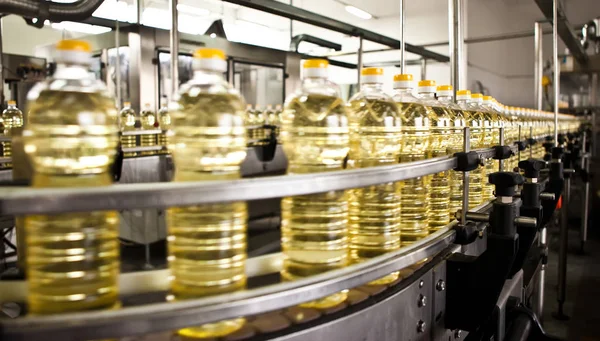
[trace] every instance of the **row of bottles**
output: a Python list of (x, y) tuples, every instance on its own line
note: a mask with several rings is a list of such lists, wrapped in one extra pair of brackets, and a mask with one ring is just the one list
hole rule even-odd
[[(119, 131), (172, 127), (174, 133), (169, 142), (175, 166), (174, 182), (231, 180), (240, 179), (240, 166), (246, 155), (248, 118), (243, 98), (223, 77), (228, 64), (222, 50), (203, 48), (194, 53), (194, 77), (184, 84), (163, 116), (144, 110), (140, 115), (140, 124), (128, 105), (118, 114), (104, 84), (91, 78), (87, 71), (91, 60), (90, 45), (81, 41), (60, 41), (56, 48), (57, 69), (53, 77), (35, 86), (28, 96), (30, 112), (24, 135), (25, 150), (33, 165), (33, 188), (105, 186), (110, 184), (109, 167), (115, 155)], [(434, 81), (421, 81), (415, 95), (412, 75), (395, 75), (393, 96), (382, 91), (383, 69), (374, 68), (362, 69), (362, 90), (345, 103), (337, 86), (328, 80), (328, 61), (309, 60), (304, 63), (302, 85), (286, 102), (281, 114), (274, 115), (280, 124), (283, 147), (289, 162), (288, 174), (308, 174), (396, 164), (449, 155), (461, 150), (463, 128), (471, 126), (471, 148), (484, 148), (495, 144), (497, 128), (510, 121), (495, 102), (464, 90), (458, 92), (457, 103), (453, 103), (451, 86), (436, 86)], [(422, 177), (349, 190), (282, 198), (282, 249), (284, 256), (281, 279), (290, 281), (345, 267), (409, 245), (447, 224), (462, 197), (462, 177), (457, 173), (449, 171)], [(34, 315), (101, 309), (117, 309), (119, 305), (117, 280), (119, 272), (118, 213), (102, 211), (25, 217), (27, 253), (28, 309)], [(170, 208), (167, 212), (170, 301), (177, 301), (239, 291), (245, 289), (246, 237), (247, 211), (244, 201)], [(178, 333), (187, 338), (221, 337), (240, 329), (246, 321), (240, 318), (181, 329)], [(474, 171), (468, 186), (475, 205), (488, 198), (484, 174), (490, 170), (483, 167)], [(348, 292), (343, 291), (302, 305), (317, 308), (326, 308), (344, 302)], [(396, 272), (369, 284), (391, 283), (399, 277)], [(133, 139), (123, 134), (122, 145), (133, 146)], [(70, 79), (63, 88), (50, 85), (64, 79)]]
[(275, 127), (275, 136), (279, 139), (281, 121), (282, 109), (281, 105), (276, 105), (273, 109), (273, 105), (267, 105), (265, 110), (261, 110), (259, 106), (252, 107), (249, 103), (246, 108), (245, 117), (245, 124), (247, 132), (248, 143), (251, 145), (261, 144), (263, 139), (268, 139), (271, 133), (270, 129), (266, 129), (263, 125), (270, 125)]
[[(152, 110), (149, 103), (146, 103), (138, 118), (132, 107), (130, 102), (124, 102), (124, 106), (120, 113), (119, 121), (121, 133), (121, 144), (122, 148), (132, 148), (137, 146), (146, 147), (151, 147), (160, 146), (163, 148), (158, 153), (168, 153), (168, 136), (171, 129), (171, 116), (165, 100), (161, 102), (161, 106), (157, 113)], [(138, 155), (155, 155), (158, 151), (144, 151), (140, 152), (128, 152), (124, 153), (124, 157), (132, 157)], [(123, 132), (141, 131), (149, 131), (162, 130), (158, 133), (140, 134), (128, 134)]]

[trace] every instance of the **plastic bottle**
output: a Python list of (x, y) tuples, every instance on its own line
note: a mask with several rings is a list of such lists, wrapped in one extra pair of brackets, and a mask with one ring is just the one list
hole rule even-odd
[[(28, 94), (28, 123), (23, 133), (24, 149), (33, 166), (32, 187), (37, 188), (90, 187), (109, 186), (112, 182), (109, 170), (114, 158), (118, 141), (118, 113), (104, 83), (91, 77), (88, 69), (92, 61), (90, 44), (76, 40), (62, 40), (57, 43), (55, 52), (56, 70), (53, 76), (35, 85)], [(119, 272), (118, 212), (113, 211), (88, 212), (47, 215), (31, 215), (25, 217), (27, 273), (28, 294), (27, 298), (29, 314), (40, 315), (101, 309), (111, 309), (119, 306), (117, 281)]]
[[(462, 152), (464, 141), (465, 116), (462, 109), (452, 100), (453, 96), (453, 87), (450, 85), (442, 85), (437, 87), (436, 95), (440, 104), (448, 110), (451, 116), (451, 129), (450, 133), (447, 137), (449, 141), (448, 144), (448, 155), (452, 155), (458, 152)], [(455, 215), (458, 210), (462, 209), (463, 191), (463, 173), (452, 170), (449, 171), (450, 198), (449, 205), (449, 220), (455, 219)]]
[[(350, 107), (349, 119), (350, 125), (350, 152), (349, 157), (354, 168), (362, 168), (396, 164), (397, 162), (402, 133), (402, 124), (398, 109), (392, 98), (384, 93), (383, 88), (384, 74), (382, 68), (366, 68), (361, 71), (361, 91), (353, 96), (349, 101)], [(387, 183), (378, 185), (350, 190), (349, 213), (350, 257), (352, 263), (357, 263), (396, 250), (400, 248), (400, 194), (395, 183)], [(394, 272), (389, 275), (369, 283), (375, 285), (388, 284), (398, 279), (400, 273)]]
[[(484, 148), (484, 133), (483, 129), (484, 121), (483, 113), (477, 110), (471, 103), (471, 92), (468, 90), (459, 90), (457, 93), (457, 103), (463, 111), (466, 125), (470, 128), (470, 146), (471, 150)], [(469, 190), (469, 200), (468, 207), (472, 208), (483, 203), (483, 176), (485, 169), (480, 167), (480, 168), (474, 170), (469, 173), (469, 182), (468, 186)]]
[[(427, 151), (429, 157), (438, 157), (447, 155), (451, 140), (451, 115), (448, 109), (442, 105), (435, 97), (436, 85), (434, 80), (423, 80), (418, 83), (419, 98), (426, 110), (430, 124), (430, 142)], [(429, 214), (428, 219), (430, 232), (434, 232), (449, 224), (450, 220), (450, 180), (448, 171), (444, 171), (430, 176), (429, 195)]]
[[(306, 60), (303, 65), (302, 86), (286, 100), (282, 117), (281, 135), (284, 151), (288, 159), (288, 174), (302, 174), (342, 170), (349, 150), (349, 131), (346, 105), (340, 96), (339, 88), (328, 80), (328, 60)], [(282, 198), (281, 206), (282, 218), (282, 246), (284, 257), (283, 269), (281, 275), (284, 280), (293, 280), (344, 267), (348, 264), (348, 200), (346, 191), (332, 191), (326, 193)], [(334, 306), (344, 301), (347, 297), (347, 290), (340, 292), (315, 301), (304, 303), (305, 307), (325, 308)]]
[[(150, 103), (146, 103), (143, 109), (140, 114), (141, 126), (142, 130), (156, 130), (159, 124), (154, 111), (151, 108)], [(145, 147), (152, 147), (157, 145), (157, 134), (144, 134), (140, 136), (140, 146)], [(145, 151), (140, 153), (140, 155), (155, 155), (157, 151)]]
[(169, 137), (169, 132), (172, 128), (171, 123), (171, 117), (167, 103), (167, 98), (161, 98), (161, 105), (159, 110), (157, 114), (157, 118), (161, 132), (158, 136), (158, 144), (164, 149), (160, 152), (164, 154), (168, 153)]
[[(417, 161), (426, 159), (430, 140), (430, 124), (427, 111), (421, 102), (413, 93), (414, 87), (413, 76), (409, 74), (399, 74), (394, 76), (394, 90), (393, 99), (397, 103), (402, 120), (402, 137), (399, 158), (399, 163)], [(399, 182), (401, 197), (401, 207), (400, 211), (401, 221), (401, 246), (409, 245), (429, 234), (429, 197), (428, 184), (424, 176)]]
[[(480, 148), (489, 148), (493, 147), (498, 139), (495, 138), (493, 125), (494, 117), (493, 113), (490, 113), (483, 105), (483, 95), (479, 93), (475, 93), (471, 95), (471, 100), (469, 103), (473, 111), (481, 114), (482, 129), (483, 135), (483, 144)], [(484, 161), (484, 167), (481, 169), (482, 173), (481, 178), (483, 191), (482, 194), (482, 202), (493, 198), (494, 187), (488, 182), (488, 175), (497, 171), (494, 160), (491, 158), (486, 158)]]
[[(176, 167), (174, 177), (175, 182), (223, 180), (240, 179), (240, 165), (246, 155), (246, 134), (244, 124), (244, 101), (239, 92), (224, 79), (223, 74), (227, 67), (225, 55), (220, 49), (202, 48), (195, 51), (193, 56), (194, 74), (192, 79), (181, 86), (171, 113), (174, 134), (172, 153)], [(173, 300), (182, 300), (234, 292), (244, 289), (246, 285), (245, 265), (247, 256), (246, 249), (246, 231), (247, 211), (245, 202), (233, 202), (171, 208), (167, 212), (169, 267), (171, 274), (170, 288)], [(177, 332), (187, 338), (221, 337), (239, 329), (246, 323), (242, 317), (183, 329)]]
[[(7, 103), (7, 107), (2, 113), (2, 118), (4, 126), (4, 135), (9, 138), (12, 134), (11, 132), (13, 128), (23, 127), (23, 116), (22, 111), (18, 109), (14, 100), (9, 100)], [(7, 142), (2, 142), (4, 157), (12, 157), (12, 145), (10, 141), (5, 141)]]
[[(124, 102), (124, 105), (120, 113), (120, 128), (121, 132), (128, 132), (136, 130), (135, 125), (136, 117), (135, 112), (131, 106), (131, 102)], [(121, 135), (121, 148), (131, 148), (136, 147), (137, 144), (135, 135)], [(137, 154), (134, 152), (130, 152), (128, 153), (124, 153), (124, 157), (133, 157)]]

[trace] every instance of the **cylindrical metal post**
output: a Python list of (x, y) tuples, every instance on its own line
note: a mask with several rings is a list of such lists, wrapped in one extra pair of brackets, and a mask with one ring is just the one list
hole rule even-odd
[[(584, 194), (582, 211), (581, 220), (582, 218), (581, 227), (581, 246), (581, 252), (584, 252), (585, 246), (587, 239), (589, 208), (589, 198), (590, 186), (589, 181), (586, 181), (584, 185)], [(584, 156), (582, 159), (582, 169), (587, 172), (589, 172), (589, 157), (585, 156), (587, 151), (586, 149), (587, 135), (584, 131), (582, 138), (582, 152)]]
[[(522, 141), (522, 136), (523, 138), (522, 131), (522, 125), (519, 125), (518, 128), (518, 140), (516, 141)], [(521, 161), (521, 152), (519, 149), (517, 152), (517, 163)]]
[[(504, 145), (504, 129), (505, 128), (501, 127), (499, 129), (499, 145), (502, 146)], [(502, 172), (504, 167), (503, 166), (503, 160), (499, 160), (498, 163), (499, 167), (499, 171)]]
[(121, 110), (122, 103), (121, 92), (121, 80), (120, 57), (120, 24), (118, 18), (115, 21), (115, 48), (116, 52), (115, 67), (115, 74), (116, 105), (118, 110)]
[(554, 142), (555, 146), (558, 146), (558, 106), (560, 90), (560, 68), (558, 64), (558, 34), (557, 30), (558, 12), (558, 0), (553, 0), (553, 23), (552, 21), (553, 29), (553, 60), (554, 78), (553, 82), (554, 94)]
[(357, 90), (360, 91), (361, 87), (361, 73), (363, 66), (363, 39), (362, 35), (360, 36), (359, 37), (359, 48), (357, 54), (358, 59), (357, 66)]
[[(527, 148), (529, 148), (529, 157), (532, 158), (533, 158), (533, 148), (531, 145)], [(529, 130), (530, 130), (529, 133), (529, 138), (532, 139), (533, 139), (533, 127), (530, 127)]]
[(562, 203), (560, 221), (560, 228), (559, 233), (560, 241), (559, 250), (558, 273), (557, 298), (558, 304), (558, 312), (554, 315), (558, 319), (569, 319), (564, 313), (564, 303), (566, 299), (566, 284), (567, 280), (566, 275), (568, 243), (568, 215), (571, 181), (570, 176), (565, 176), (564, 183), (564, 189), (562, 197)]
[(534, 52), (535, 56), (534, 67), (534, 89), (536, 105), (536, 110), (542, 110), (543, 96), (542, 78), (543, 76), (543, 46), (542, 48), (543, 40), (542, 23), (537, 21), (534, 25)]
[[(2, 48), (3, 42), (2, 36), (3, 34), (3, 27), (4, 21), (5, 20), (1, 19), (0, 28), (0, 83), (1, 87), (0, 88), (0, 107), (3, 107), (4, 103), (4, 70), (3, 57), (2, 59), (3, 53), (3, 46)], [(19, 105), (23, 105), (20, 102)]]
[(454, 99), (456, 102), (456, 92), (462, 88), (461, 79), (460, 75), (462, 71), (464, 41), (462, 31), (462, 0), (448, 0), (449, 8), (449, 47), (451, 78), (452, 86), (453, 84)]
[[(460, 224), (465, 225), (466, 223), (466, 213), (469, 209), (468, 205), (469, 197), (469, 172), (463, 172), (463, 193), (462, 210), (460, 220)], [(463, 143), (463, 152), (470, 152), (470, 130), (469, 126), (464, 128)]]
[(421, 61), (421, 79), (423, 80), (427, 79), (427, 62), (426, 58), (422, 58)]
[(170, 43), (171, 59), (170, 63), (171, 71), (171, 86), (170, 93), (166, 95), (168, 96), (171, 101), (173, 95), (177, 92), (179, 86), (178, 61), (179, 47), (178, 24), (178, 15), (177, 6), (178, 0), (169, 0), (170, 7), (172, 19), (170, 37)]
[(404, 4), (404, 0), (400, 0), (400, 11), (399, 15), (400, 21), (400, 68), (401, 74), (405, 74), (405, 41), (404, 37), (405, 27), (405, 19)]
[(536, 309), (535, 314), (542, 323), (543, 312), (545, 293), (545, 278), (546, 264), (542, 264), (538, 277), (537, 286)]

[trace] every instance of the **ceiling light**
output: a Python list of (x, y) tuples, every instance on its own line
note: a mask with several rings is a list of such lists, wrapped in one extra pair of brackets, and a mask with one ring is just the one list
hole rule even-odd
[(99, 34), (109, 32), (111, 31), (111, 28), (100, 26), (68, 21), (64, 21), (59, 23), (51, 23), (51, 28), (58, 30), (62, 30), (81, 33), (94, 34)]
[(346, 5), (345, 7), (346, 11), (362, 19), (368, 20), (374, 18), (372, 17), (374, 16), (369, 13), (356, 7), (350, 5)]
[(203, 8), (195, 7), (183, 4), (178, 4), (177, 6), (177, 10), (184, 13), (193, 15), (202, 16), (207, 16), (211, 13), (210, 12), (209, 10)]

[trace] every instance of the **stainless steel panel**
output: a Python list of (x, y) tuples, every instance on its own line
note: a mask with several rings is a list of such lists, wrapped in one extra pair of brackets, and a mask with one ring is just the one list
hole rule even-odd
[[(433, 277), (431, 269), (400, 292), (374, 305), (330, 322), (297, 332), (273, 339), (279, 341), (331, 340), (360, 341), (431, 340), (431, 329), (430, 321), (432, 312), (430, 303), (419, 307), (418, 302), (420, 296), (430, 297), (434, 285), (432, 281)], [(425, 324), (423, 330), (418, 327), (420, 322)]]

